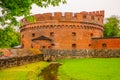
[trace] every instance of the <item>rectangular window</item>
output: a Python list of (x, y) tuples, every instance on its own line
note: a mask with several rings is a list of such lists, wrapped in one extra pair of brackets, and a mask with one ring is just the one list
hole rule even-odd
[(50, 37), (54, 37), (54, 32), (50, 32)]
[(72, 44), (72, 48), (75, 49), (76, 48), (76, 44)]
[(107, 46), (107, 44), (103, 43), (102, 46), (104, 48), (108, 47)]
[(76, 32), (72, 32), (72, 36), (76, 36)]
[(93, 33), (91, 33), (90, 36), (93, 37)]
[(35, 37), (35, 33), (32, 33), (32, 37)]
[(42, 45), (42, 49), (45, 49), (47, 47), (43, 46)]

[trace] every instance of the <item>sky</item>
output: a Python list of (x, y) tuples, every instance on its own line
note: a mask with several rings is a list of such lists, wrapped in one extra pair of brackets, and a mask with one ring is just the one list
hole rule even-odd
[(73, 12), (73, 13), (77, 12), (88, 11), (86, 12), (95, 11), (104, 10), (105, 12), (105, 18), (109, 17), (113, 15), (116, 15), (120, 17), (120, 0), (67, 0), (67, 4), (60, 4), (59, 6), (55, 7), (50, 6), (50, 7), (45, 8), (41, 8), (35, 5), (32, 6), (32, 11), (31, 9), (32, 14), (44, 13), (51, 12)]

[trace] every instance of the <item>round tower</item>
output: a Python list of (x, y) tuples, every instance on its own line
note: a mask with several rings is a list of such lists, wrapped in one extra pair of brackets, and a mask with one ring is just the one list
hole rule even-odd
[(102, 37), (103, 35), (103, 27), (104, 11), (97, 11), (93, 12), (86, 12), (74, 13), (74, 14), (70, 12), (65, 12), (64, 15), (60, 12), (51, 13), (37, 14), (32, 16), (36, 19), (36, 22), (30, 22), (24, 19), (21, 20), (23, 24), (24, 25), (20, 27), (21, 37), (21, 43), (24, 48), (33, 48), (44, 49), (42, 48), (49, 49), (47, 48), (56, 49), (90, 49), (91, 47), (91, 38), (94, 37)]

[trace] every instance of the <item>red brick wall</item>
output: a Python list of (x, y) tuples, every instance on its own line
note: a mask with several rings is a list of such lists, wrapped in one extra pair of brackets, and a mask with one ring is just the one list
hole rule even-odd
[[(34, 15), (37, 21), (36, 23), (32, 23), (28, 22), (27, 21), (23, 19), (22, 22), (25, 24), (20, 28), (21, 34), (21, 42), (24, 46), (24, 48), (31, 48), (31, 44), (33, 44), (32, 39), (36, 38), (43, 35), (53, 40), (50, 44), (54, 44), (54, 47), (51, 48), (56, 49), (72, 49), (72, 44), (76, 44), (76, 49), (87, 49), (91, 48), (91, 37), (102, 37), (103, 35), (103, 25), (104, 11), (98, 11), (94, 12), (84, 12), (78, 13), (72, 14), (74, 13), (66, 12), (64, 15), (60, 12), (55, 12), (52, 17), (52, 13), (39, 14), (35, 15)], [(50, 37), (50, 32), (54, 32), (54, 37)], [(74, 36), (72, 36), (72, 32), (74, 32), (77, 34)], [(36, 34), (34, 35), (36, 36), (32, 37), (32, 33)], [(86, 18), (83, 18), (83, 16), (86, 16)], [(91, 18), (93, 17), (94, 19)], [(45, 45), (48, 46), (50, 45)]]
[(115, 38), (94, 38), (92, 39), (92, 43), (91, 47), (95, 49), (105, 49), (103, 48), (108, 49), (120, 49), (120, 36), (119, 38), (117, 37)]

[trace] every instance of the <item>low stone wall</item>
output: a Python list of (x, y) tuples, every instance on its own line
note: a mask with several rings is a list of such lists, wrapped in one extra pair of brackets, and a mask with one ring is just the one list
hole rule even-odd
[(0, 69), (11, 67), (17, 66), (30, 63), (40, 61), (44, 61), (42, 60), (47, 61), (54, 61), (59, 59), (74, 58), (120, 58), (120, 49), (115, 49), (117, 50), (113, 49), (103, 49), (97, 50), (99, 49), (87, 50), (54, 50), (51, 49), (47, 50), (43, 50), (42, 53), (44, 54), (32, 54), (34, 55), (29, 54), (22, 56), (6, 57), (8, 58), (3, 57), (5, 58), (0, 58)]
[(0, 69), (11, 67), (17, 66), (30, 63), (39, 61), (43, 61), (44, 60), (43, 55), (44, 54), (37, 54), (33, 55), (30, 55), (18, 57), (2, 58), (0, 60)]
[(47, 61), (55, 60), (59, 59), (74, 58), (120, 58), (120, 49), (115, 49), (117, 50), (113, 49), (115, 50), (111, 49), (99, 49), (101, 50), (97, 49), (92, 49), (94, 50), (43, 50), (44, 56), (44, 60)]

